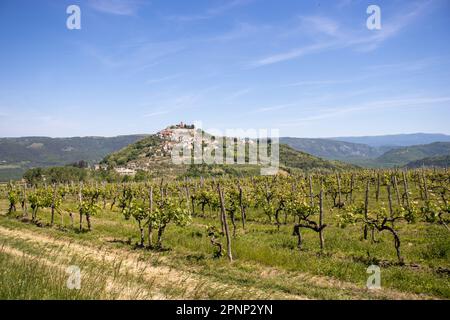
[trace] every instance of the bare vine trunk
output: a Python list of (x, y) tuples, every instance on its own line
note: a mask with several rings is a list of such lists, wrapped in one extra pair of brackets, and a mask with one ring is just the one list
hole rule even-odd
[(229, 232), (226, 216), (225, 204), (224, 199), (223, 193), (220, 187), (220, 184), (218, 184), (217, 187), (219, 195), (221, 207), (221, 214), (227, 242), (227, 253), (228, 259), (229, 259), (231, 263), (233, 261), (231, 249), (231, 238)]
[(141, 220), (138, 220), (138, 225), (140, 232), (140, 246), (143, 247), (144, 245), (145, 237), (144, 232), (144, 228), (142, 227)]
[(88, 227), (88, 231), (91, 231), (91, 225), (90, 214), (86, 214), (86, 219)]
[(245, 230), (246, 216), (245, 208), (243, 202), (243, 191), (241, 186), (239, 186), (239, 202), (241, 213), (241, 217), (243, 229)]

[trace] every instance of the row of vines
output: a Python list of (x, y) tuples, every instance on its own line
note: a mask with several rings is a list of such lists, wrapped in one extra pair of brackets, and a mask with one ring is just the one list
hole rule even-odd
[[(53, 185), (28, 185), (21, 183), (11, 183), (0, 187), (9, 204), (8, 214), (44, 227), (40, 219), (41, 210), (48, 209), (51, 215), (49, 226), (68, 228), (64, 223), (64, 215), (70, 217), (72, 229), (89, 232), (93, 227), (91, 218), (103, 210), (120, 212), (126, 220), (135, 220), (138, 234), (138, 246), (156, 250), (162, 249), (165, 231), (170, 224), (186, 227), (196, 216), (211, 222), (204, 228), (217, 257), (227, 256), (232, 261), (232, 241), (239, 231), (244, 237), (248, 223), (270, 224), (279, 232), (281, 226), (291, 225), (292, 234), (297, 240), (297, 246), (301, 253), (304, 242), (303, 235), (305, 228), (316, 233), (321, 252), (326, 250), (326, 228), (354, 225), (361, 227), (361, 239), (376, 242), (377, 233), (386, 232), (392, 236), (392, 244), (400, 264), (404, 263), (401, 248), (401, 235), (398, 228), (401, 224), (438, 224), (449, 231), (450, 215), (450, 175), (447, 170), (423, 169), (410, 171), (392, 170), (372, 170), (308, 175), (255, 177), (251, 178), (203, 179), (177, 181), (155, 180), (147, 183), (101, 184), (96, 183)], [(65, 202), (73, 205), (64, 206)]]

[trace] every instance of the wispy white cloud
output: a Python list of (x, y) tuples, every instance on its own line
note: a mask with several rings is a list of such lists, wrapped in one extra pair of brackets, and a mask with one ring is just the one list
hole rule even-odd
[(408, 26), (412, 24), (419, 18), (424, 15), (428, 13), (432, 7), (433, 1), (420, 1), (413, 3), (408, 11), (402, 11), (398, 14), (391, 20), (386, 23), (382, 23), (382, 27), (380, 31), (375, 32), (373, 36), (369, 37), (369, 41), (366, 41), (362, 38), (357, 38), (349, 43), (353, 42), (357, 44), (360, 42), (367, 46), (360, 48), (361, 50), (368, 51), (372, 50), (376, 48), (382, 43), (387, 40), (395, 36)]
[(236, 24), (231, 30), (218, 35), (207, 38), (208, 41), (222, 41), (220, 42), (232, 41), (244, 38), (249, 37), (271, 31), (272, 27), (268, 25), (255, 25), (247, 23), (241, 23)]
[(340, 0), (336, 1), (336, 6), (340, 9), (346, 8), (351, 5), (357, 3), (355, 2), (360, 2), (360, 0)]
[(224, 3), (215, 7), (210, 8), (204, 12), (199, 14), (183, 15), (173, 15), (166, 17), (169, 20), (180, 22), (189, 22), (201, 20), (206, 20), (211, 19), (217, 16), (219, 16), (235, 8), (247, 5), (255, 0), (230, 0), (224, 2)]
[(268, 112), (277, 111), (292, 107), (298, 105), (297, 103), (291, 103), (287, 104), (283, 104), (272, 106), (266, 107), (262, 107), (255, 110), (250, 113), (261, 113)]
[(406, 108), (423, 106), (426, 107), (432, 107), (444, 103), (450, 102), (450, 96), (445, 96), (441, 97), (416, 97), (396, 98), (376, 101), (360, 105), (334, 107), (330, 108), (317, 107), (317, 110), (321, 113), (296, 119), (280, 124), (283, 126), (295, 126), (303, 123), (332, 118), (346, 114), (373, 110), (386, 109)]
[(331, 94), (326, 94), (322, 93), (319, 95), (313, 95), (309, 98), (300, 98), (296, 99), (297, 101), (290, 103), (282, 103), (271, 106), (260, 107), (249, 111), (249, 114), (265, 113), (283, 110), (287, 109), (296, 110), (300, 110), (303, 112), (315, 112), (318, 110), (324, 110), (322, 106), (330, 103), (336, 104), (338, 100), (339, 101), (364, 95), (371, 94), (376, 91), (375, 88), (368, 87), (360, 90), (351, 90), (339, 92), (338, 94), (333, 93)]
[(251, 63), (249, 66), (252, 67), (259, 67), (269, 65), (276, 63), (294, 59), (306, 55), (313, 53), (318, 52), (330, 46), (330, 44), (324, 43), (320, 43), (298, 48), (294, 49), (287, 52), (276, 54), (263, 58)]
[(394, 75), (409, 75), (417, 71), (421, 71), (434, 67), (432, 66), (440, 65), (446, 61), (439, 57), (428, 57), (422, 59), (388, 63), (370, 65), (363, 68), (362, 74), (358, 76), (356, 75), (352, 77), (341, 77), (338, 79), (325, 79), (303, 80), (286, 84), (280, 85), (280, 87), (318, 87), (354, 83), (360, 83), (366, 80), (371, 80), (376, 77)]
[(281, 86), (284, 87), (288, 87), (307, 86), (321, 86), (339, 84), (345, 83), (349, 83), (355, 81), (352, 79), (343, 79), (339, 80), (310, 80), (300, 81), (283, 85)]
[(340, 36), (340, 24), (336, 20), (328, 18), (323, 16), (314, 15), (312, 16), (304, 16), (300, 17), (300, 30), (304, 30), (309, 31), (315, 34), (322, 34), (330, 36)]
[(157, 42), (142, 42), (138, 41), (137, 43), (121, 46), (119, 45), (113, 48), (107, 48), (88, 43), (78, 43), (77, 46), (82, 52), (104, 66), (110, 68), (125, 68), (129, 71), (140, 71), (156, 65), (169, 56), (178, 53), (185, 49), (184, 44), (177, 41)]
[(368, 35), (367, 30), (357, 32), (349, 30), (345, 30), (337, 21), (326, 17), (318, 16), (304, 16), (300, 17), (300, 26), (302, 31), (306, 34), (311, 36), (315, 39), (313, 43), (261, 58), (250, 63), (250, 67), (260, 67), (299, 58), (303, 56), (328, 50), (333, 50), (351, 47), (360, 51), (370, 51), (376, 49), (384, 42), (389, 39), (394, 37), (409, 25), (413, 24), (416, 20), (429, 11), (432, 1), (426, 2), (414, 2), (409, 11), (402, 11), (392, 19), (383, 23), (381, 30), (373, 31)]
[(417, 60), (413, 60), (398, 62), (381, 64), (371, 65), (366, 67), (367, 70), (381, 72), (383, 73), (388, 72), (405, 72), (412, 71), (410, 72), (419, 71), (435, 66), (444, 62), (438, 57), (428, 57), (426, 58)]
[(88, 3), (91, 7), (97, 11), (110, 14), (117, 15), (121, 15), (130, 16), (135, 15), (140, 7), (146, 3), (141, 0), (89, 0)]
[(250, 88), (246, 88), (244, 89), (238, 90), (227, 95), (226, 98), (227, 101), (233, 100), (245, 95), (252, 91), (252, 89)]
[(168, 81), (177, 79), (181, 77), (183, 75), (180, 73), (176, 74), (172, 74), (174, 75), (165, 76), (160, 78), (151, 79), (145, 82), (148, 84), (157, 84), (159, 83)]
[(144, 113), (144, 117), (153, 117), (161, 115), (167, 114), (171, 111), (168, 110), (164, 110), (166, 111), (156, 111), (145, 114)]
[(219, 87), (216, 86), (212, 86), (196, 92), (192, 92), (184, 94), (181, 94), (177, 96), (172, 93), (174, 92), (168, 92), (165, 97), (161, 97), (160, 99), (154, 100), (150, 103), (147, 103), (140, 106), (140, 108), (152, 108), (153, 110), (145, 114), (144, 113), (144, 117), (149, 117), (167, 114), (182, 110), (184, 111), (188, 109), (194, 108), (200, 104), (202, 100), (208, 92), (215, 90)]

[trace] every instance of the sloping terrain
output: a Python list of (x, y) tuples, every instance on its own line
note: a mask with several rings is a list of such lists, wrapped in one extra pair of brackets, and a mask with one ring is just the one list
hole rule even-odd
[(348, 161), (360, 159), (368, 159), (375, 158), (383, 154), (386, 150), (386, 148), (375, 148), (364, 144), (339, 141), (328, 139), (314, 139), (304, 138), (282, 137), (280, 139), (280, 143), (289, 145), (291, 148), (308, 153), (312, 155), (326, 159)]
[[(94, 229), (89, 233), (79, 233), (70, 230), (70, 221), (66, 215), (63, 222), (67, 228), (41, 228), (4, 215), (7, 203), (0, 201), (0, 280), (4, 281), (0, 291), (1, 298), (42, 299), (246, 299), (433, 299), (440, 297), (432, 294), (396, 288), (396, 268), (383, 269), (384, 283), (380, 290), (367, 290), (365, 278), (367, 274), (364, 263), (353, 261), (351, 257), (325, 255), (320, 257), (311, 249), (299, 253), (286, 247), (281, 248), (273, 245), (278, 233), (268, 232), (273, 226), (262, 226), (253, 221), (247, 233), (254, 234), (246, 240), (243, 234), (233, 240), (236, 249), (254, 248), (248, 252), (259, 251), (266, 247), (271, 253), (285, 251), (290, 261), (297, 260), (295, 269), (281, 264), (288, 259), (274, 259), (269, 262), (259, 261), (260, 255), (245, 254), (244, 250), (231, 265), (226, 260), (212, 258), (207, 238), (197, 236), (204, 232), (205, 226), (202, 219), (196, 219), (189, 229), (170, 227), (167, 238), (170, 250), (161, 252), (132, 247), (129, 236), (136, 229), (132, 221), (124, 220), (118, 212), (105, 212), (93, 218)], [(76, 265), (82, 270), (81, 290), (66, 290), (67, 268)], [(322, 268), (330, 263), (341, 266), (343, 270), (351, 269), (362, 277), (349, 278), (323, 274)], [(415, 272), (423, 278), (424, 271), (405, 270), (408, 276)], [(347, 233), (335, 235), (329, 243), (335, 242)], [(205, 243), (202, 252), (191, 243)], [(304, 234), (311, 245), (314, 234)], [(391, 239), (380, 237), (383, 243)], [(283, 227), (284, 233), (292, 229)], [(286, 238), (294, 241), (289, 234)]]
[(423, 167), (439, 167), (446, 168), (450, 167), (450, 155), (445, 155), (447, 156), (441, 156), (429, 157), (418, 160), (413, 161), (408, 163), (406, 167), (411, 169)]
[[(112, 137), (84, 137), (62, 138), (34, 137), (10, 138), (0, 138), (0, 181), (19, 179), (28, 168), (39, 167), (62, 166), (83, 160), (91, 164), (101, 162), (116, 167), (141, 167), (146, 164), (156, 173), (170, 171), (175, 175), (187, 172), (194, 175), (200, 174), (207, 174), (212, 169), (208, 166), (196, 167), (184, 166), (172, 167), (170, 159), (170, 147), (167, 143), (167, 136), (156, 135), (131, 135)], [(337, 160), (365, 167), (382, 167), (403, 166), (414, 161), (432, 157), (427, 162), (437, 161), (437, 166), (445, 166), (445, 159), (433, 159), (437, 157), (450, 154), (449, 142), (433, 142), (450, 140), (450, 136), (439, 134), (409, 134), (372, 137), (355, 137), (324, 139), (317, 139), (284, 137), (280, 138), (281, 164), (286, 167), (305, 169), (334, 169), (351, 167), (342, 163), (328, 160)], [(219, 174), (232, 171), (237, 167), (229, 168), (214, 165), (214, 170)], [(251, 166), (241, 166), (238, 171), (254, 172), (258, 169)], [(430, 141), (435, 143), (409, 146), (413, 143)], [(408, 147), (398, 147), (403, 144)], [(417, 166), (412, 162), (411, 166)]]
[[(189, 174), (196, 172), (201, 175), (208, 175), (213, 172), (219, 175), (224, 173), (239, 174), (243, 172), (255, 172), (259, 167), (255, 165), (241, 165), (237, 166), (221, 165), (208, 166), (204, 165), (199, 165), (191, 166), (187, 165), (183, 166), (173, 164), (171, 158), (171, 151), (174, 145), (180, 140), (173, 131), (172, 134), (168, 128), (156, 134), (149, 136), (126, 147), (105, 157), (103, 163), (113, 167), (121, 167), (138, 170), (155, 171), (161, 174), (168, 173), (172, 175)], [(298, 151), (285, 144), (280, 144), (280, 164), (282, 168), (290, 169), (311, 170), (335, 170), (356, 168), (355, 166), (337, 161), (325, 160), (301, 151)], [(192, 144), (194, 133), (191, 132), (189, 138), (182, 143)], [(206, 148), (209, 140), (196, 136), (196, 139), (204, 139), (200, 143)], [(168, 134), (165, 137), (163, 131)]]
[(20, 177), (27, 168), (38, 167), (61, 166), (82, 160), (92, 164), (98, 162), (108, 154), (118, 150), (145, 137), (145, 135), (125, 135), (127, 136), (107, 137), (84, 137), (62, 138), (36, 137), (8, 138), (0, 138), (0, 180), (16, 179)]
[(387, 152), (381, 156), (376, 159), (376, 162), (385, 166), (404, 166), (410, 162), (430, 157), (450, 155), (450, 142), (436, 142), (430, 144), (413, 146), (395, 149)]
[(353, 169), (357, 166), (338, 161), (330, 160), (326, 160), (314, 156), (304, 152), (298, 151), (290, 147), (291, 146), (280, 144), (280, 164), (287, 168), (294, 168), (304, 170), (313, 170), (317, 169), (328, 170), (336, 170)]

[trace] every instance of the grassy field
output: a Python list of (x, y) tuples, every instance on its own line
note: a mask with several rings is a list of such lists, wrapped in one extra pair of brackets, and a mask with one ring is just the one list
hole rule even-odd
[[(250, 211), (245, 231), (238, 223), (237, 236), (232, 238), (233, 262), (213, 257), (213, 248), (206, 233), (206, 225), (219, 225), (218, 212), (207, 211), (205, 217), (194, 217), (191, 223), (184, 227), (169, 225), (164, 240), (166, 249), (157, 251), (138, 247), (137, 222), (124, 219), (120, 211), (104, 209), (92, 219), (93, 231), (81, 232), (72, 226), (67, 212), (76, 212), (75, 202), (65, 202), (63, 220), (53, 227), (48, 226), (51, 212), (46, 208), (39, 213), (41, 227), (16, 217), (22, 215), (21, 209), (15, 214), (7, 215), (8, 202), (3, 199), (0, 203), (0, 298), (7, 299), (257, 299), (450, 299), (450, 233), (442, 225), (421, 223), (413, 224), (402, 223), (398, 228), (402, 241), (401, 249), (406, 265), (397, 265), (392, 236), (388, 233), (375, 234), (377, 242), (362, 239), (361, 227), (351, 226), (344, 229), (337, 227), (337, 209), (325, 211), (325, 250), (320, 254), (318, 233), (304, 230), (304, 246), (302, 251), (298, 250), (292, 232), (293, 223), (290, 218), (277, 230), (276, 226), (268, 223), (260, 212)], [(366, 289), (367, 267), (373, 264), (381, 266), (381, 290)], [(67, 266), (77, 265), (81, 270), (81, 290), (69, 290), (66, 285), (68, 275)]]

